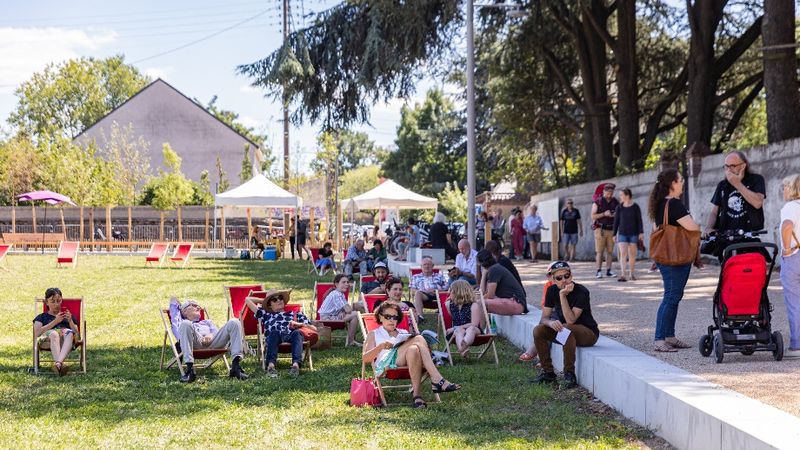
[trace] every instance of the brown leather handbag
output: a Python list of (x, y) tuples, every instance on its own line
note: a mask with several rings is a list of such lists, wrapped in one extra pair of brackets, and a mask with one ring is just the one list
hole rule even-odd
[(656, 263), (671, 266), (683, 265), (691, 263), (695, 260), (698, 254), (700, 239), (701, 234), (699, 230), (692, 231), (688, 230), (681, 226), (673, 226), (668, 223), (668, 212), (669, 198), (665, 204), (663, 223), (651, 234), (650, 241), (650, 256)]

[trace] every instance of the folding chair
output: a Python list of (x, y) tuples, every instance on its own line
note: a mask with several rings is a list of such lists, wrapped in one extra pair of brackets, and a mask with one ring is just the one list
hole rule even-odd
[(179, 263), (181, 268), (184, 268), (189, 261), (189, 259), (194, 243), (181, 243), (176, 246), (173, 254), (169, 261), (178, 267)]
[[(446, 330), (452, 327), (452, 318), (449, 308), (449, 292), (445, 291), (437, 291), (439, 319), (439, 326), (442, 330), (443, 342), (449, 357), (449, 361), (451, 366), (453, 365), (453, 353), (450, 346), (455, 344), (455, 336), (453, 335), (448, 339), (446, 335)], [(495, 364), (499, 366), (499, 361), (494, 340), (497, 334), (485, 333), (486, 329), (483, 329), (481, 334), (477, 335), (470, 347), (481, 347), (476, 350), (470, 350), (469, 355), (476, 355), (478, 359), (482, 358), (488, 349), (491, 348), (494, 355)], [(488, 312), (481, 294), (480, 303), (483, 318), (488, 329), (490, 322)]]
[(378, 301), (384, 301), (388, 298), (386, 294), (361, 294), (364, 303), (368, 313), (374, 313), (375, 309), (375, 306)]
[[(172, 322), (169, 308), (162, 309), (160, 314), (164, 328), (164, 336), (160, 364), (160, 370), (172, 368), (171, 367), (176, 364), (182, 377), (185, 375), (185, 364), (182, 359), (183, 352), (180, 347), (179, 337), (174, 336), (171, 327)], [(222, 358), (227, 370), (231, 368), (225, 355), (230, 350), (226, 347), (221, 349), (208, 349), (198, 348), (193, 350), (193, 354), (195, 361), (193, 365), (194, 369), (204, 369), (209, 367), (215, 363), (218, 359)], [(168, 340), (173, 354), (173, 357), (165, 364), (165, 357)], [(200, 315), (200, 319), (203, 320), (210, 317), (206, 309), (201, 307)], [(205, 363), (199, 364), (197, 360), (206, 360)]]
[(79, 244), (79, 242), (73, 241), (62, 241), (59, 246), (57, 258), (57, 267), (68, 264), (74, 268), (77, 263), (77, 259)]
[[(4, 269), (5, 271), (9, 271), (8, 263), (6, 259), (5, 258), (7, 254), (13, 246), (13, 244), (0, 244), (0, 263), (3, 263), (3, 266), (0, 266), (0, 268)], [(4, 263), (2, 262), (5, 261)]]
[(319, 276), (322, 276), (322, 268), (317, 268), (317, 262), (319, 259), (319, 252), (321, 248), (317, 247), (308, 247), (311, 254), (311, 259), (307, 262), (309, 262), (309, 266), (308, 273), (314, 273)]
[[(408, 301), (413, 303), (412, 289), (410, 287), (410, 281), (412, 277), (423, 272), (421, 267), (415, 267), (410, 269), (409, 284), (408, 297)], [(423, 309), (427, 309), (438, 310), (437, 302), (434, 300), (423, 300)], [(440, 269), (437, 268), (432, 269), (432, 273), (440, 273)], [(423, 314), (422, 310), (418, 314)]]
[(246, 309), (246, 297), (251, 296), (251, 293), (264, 291), (264, 286), (259, 284), (252, 284), (250, 285), (243, 285), (227, 286), (223, 287), (224, 292), (227, 299), (227, 320), (234, 318), (239, 319), (242, 326), (242, 330), (243, 344), (248, 345), (248, 339), (257, 341), (257, 349), (261, 349), (260, 342), (258, 339), (258, 332), (257, 325), (254, 320), (246, 323), (242, 317)]
[[(79, 353), (77, 358), (68, 358), (64, 362), (79, 362), (83, 374), (87, 373), (86, 356), (86, 350), (87, 344), (86, 335), (87, 331), (86, 326), (86, 322), (83, 307), (83, 298), (63, 298), (60, 306), (70, 311), (79, 330), (79, 335), (73, 340), (73, 350), (79, 349)], [(33, 357), (34, 373), (38, 375), (41, 363), (40, 350), (49, 350), (49, 343), (39, 343), (34, 332), (33, 337)], [(35, 310), (40, 310), (45, 313), (48, 308), (44, 299), (35, 299)], [(38, 308), (41, 302), (42, 308)]]
[(158, 262), (158, 267), (162, 266), (167, 252), (169, 247), (169, 243), (153, 243), (149, 252), (146, 258), (145, 266), (152, 266), (154, 262)]
[[(245, 336), (251, 336), (253, 329), (258, 342), (257, 347), (258, 356), (262, 369), (266, 371), (267, 365), (266, 360), (265, 335), (261, 323), (255, 318), (255, 314), (248, 310), (244, 302), (240, 317), (244, 330)], [(311, 347), (316, 341), (303, 340), (303, 360), (307, 361), (309, 370), (313, 370), (313, 361)], [(281, 343), (278, 347), (278, 354), (291, 354), (291, 343)], [(302, 305), (298, 304), (285, 304), (284, 310), (288, 312), (302, 312)], [(266, 298), (267, 291), (251, 291), (248, 296), (253, 297), (257, 297), (262, 299)], [(288, 296), (292, 291), (283, 291), (284, 295)]]
[[(385, 384), (381, 381), (381, 377), (387, 380), (411, 380), (408, 366), (392, 368), (387, 368), (380, 377), (376, 377), (374, 373), (374, 367), (371, 363), (372, 373), (372, 377), (375, 387), (378, 390), (383, 407), (397, 405), (387, 403), (385, 395), (385, 391), (390, 390), (410, 391), (412, 387), (410, 383), (406, 384)], [(363, 314), (359, 313), (359, 322), (364, 342), (366, 342), (368, 333), (381, 326), (373, 313)], [(411, 327), (418, 329), (413, 315), (408, 311), (403, 313), (403, 319), (397, 324), (397, 328), (409, 330)], [(362, 368), (361, 378), (366, 378), (366, 364), (362, 360), (361, 370)], [(435, 401), (440, 403), (441, 399), (438, 393), (434, 393)], [(422, 377), (423, 382), (429, 376), (426, 372)]]
[[(326, 326), (330, 327), (332, 331), (337, 330), (346, 330), (346, 322), (338, 320), (321, 320), (319, 313), (319, 311), (326, 296), (332, 289), (336, 289), (334, 283), (330, 282), (315, 282), (314, 293), (314, 301), (312, 305), (314, 312), (314, 321)], [(349, 299), (349, 290), (344, 296)]]

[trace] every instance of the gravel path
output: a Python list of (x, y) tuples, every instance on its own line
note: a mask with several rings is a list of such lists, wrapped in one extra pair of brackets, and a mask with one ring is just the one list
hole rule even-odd
[[(663, 291), (660, 273), (648, 273), (649, 263), (641, 260), (637, 265), (637, 281), (623, 283), (617, 282), (616, 277), (595, 279), (594, 263), (583, 262), (571, 263), (576, 281), (590, 289), (593, 314), (598, 322), (602, 334), (643, 352), (714, 382), (800, 417), (800, 359), (785, 359), (779, 362), (774, 361), (771, 352), (758, 352), (750, 356), (726, 352), (723, 363), (717, 364), (712, 356), (707, 358), (700, 355), (696, 344), (712, 322), (711, 312), (712, 298), (718, 281), (719, 267), (708, 265), (703, 270), (693, 269), (680, 306), (676, 326), (677, 337), (696, 346), (673, 353), (655, 353), (652, 348), (656, 313), (661, 301)], [(515, 261), (532, 305), (540, 302), (547, 262), (531, 263), (527, 261)], [(789, 340), (788, 326), (779, 275), (776, 271), (773, 275), (768, 291), (770, 300), (774, 307), (772, 318), (772, 329), (781, 331), (786, 346)]]

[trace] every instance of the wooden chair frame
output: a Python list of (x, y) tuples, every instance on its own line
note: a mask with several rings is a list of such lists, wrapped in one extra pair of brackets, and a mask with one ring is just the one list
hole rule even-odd
[(154, 242), (151, 247), (150, 251), (146, 257), (145, 266), (153, 266), (153, 262), (158, 262), (158, 268), (162, 267), (169, 249), (169, 243), (158, 242)]
[[(87, 341), (86, 336), (87, 332), (86, 321), (84, 311), (84, 300), (82, 296), (81, 298), (63, 298), (62, 306), (65, 302), (75, 303), (79, 303), (79, 315), (78, 320), (79, 334), (78, 339), (74, 340), (72, 350), (79, 348), (78, 359), (68, 357), (64, 362), (79, 362), (81, 368), (81, 372), (85, 374), (87, 370), (86, 356), (87, 352)], [(33, 337), (33, 366), (35, 374), (39, 374), (40, 370), (41, 360), (40, 350), (50, 350), (41, 348), (34, 330)], [(45, 312), (46, 305), (45, 299), (35, 298), (35, 311)], [(42, 308), (38, 308), (41, 303)], [(70, 355), (74, 352), (70, 350)], [(73, 308), (69, 308), (71, 312)]]
[[(182, 359), (183, 350), (179, 352), (176, 344), (178, 341), (171, 331), (170, 308), (161, 308), (160, 311), (161, 320), (164, 327), (164, 335), (160, 363), (160, 370), (170, 369), (173, 365), (177, 365), (181, 376), (185, 376), (185, 364)], [(230, 368), (226, 355), (230, 348), (227, 347), (222, 349), (193, 349), (193, 355), (195, 359), (193, 366), (194, 369), (206, 369), (212, 366), (217, 360), (222, 359), (229, 372)], [(165, 358), (167, 346), (168, 341), (174, 356), (165, 364)], [(206, 308), (201, 307), (201, 317), (211, 320)], [(205, 363), (198, 363), (198, 360), (205, 360)]]
[(322, 268), (317, 268), (316, 263), (320, 259), (319, 255), (319, 251), (322, 247), (308, 247), (309, 251), (311, 255), (311, 259), (308, 261), (309, 263), (308, 273), (314, 273), (318, 276), (323, 276)]
[[(259, 357), (261, 364), (262, 370), (266, 371), (267, 369), (265, 338), (263, 327), (260, 321), (258, 323), (258, 338), (261, 349), (259, 351)], [(303, 361), (307, 361), (308, 365), (308, 370), (314, 371), (311, 344), (309, 340), (303, 340)], [(286, 357), (281, 357), (281, 354), (291, 354), (291, 343), (280, 343), (278, 347), (278, 360), (288, 358)], [(285, 304), (285, 311), (302, 312), (302, 304)], [(291, 356), (287, 357), (291, 360)]]
[[(448, 354), (450, 365), (453, 366), (453, 353), (459, 353), (451, 351), (451, 345), (455, 345), (455, 334), (448, 339), (446, 335), (447, 326), (446, 325), (445, 315), (452, 321), (448, 307), (449, 301), (449, 292), (445, 291), (437, 291), (437, 301), (439, 321), (438, 325), (441, 330), (442, 340), (445, 350)], [(494, 356), (495, 364), (499, 366), (499, 361), (495, 342), (496, 334), (486, 333), (483, 329), (481, 334), (477, 335), (468, 354), (477, 357), (474, 359), (481, 359), (490, 347)], [(479, 302), (487, 329), (490, 325), (490, 318), (481, 292)], [(472, 347), (480, 347), (473, 351)]]
[[(61, 267), (64, 265), (69, 264), (72, 268), (76, 267), (77, 263), (78, 253), (79, 255), (80, 242), (74, 241), (61, 241), (59, 245), (57, 257), (57, 267)], [(65, 246), (66, 243), (67, 248), (74, 246), (74, 253), (70, 256), (62, 254), (62, 250)]]
[[(172, 256), (169, 258), (171, 263), (178, 267), (180, 261), (180, 268), (185, 268), (189, 261), (194, 245), (194, 243), (180, 243), (176, 245)], [(182, 249), (187, 247), (188, 245), (188, 250), (185, 257), (178, 256), (181, 252)]]
[[(386, 380), (410, 380), (407, 366), (392, 369), (388, 368), (381, 377), (376, 377), (374, 373), (374, 366), (370, 364), (372, 379), (376, 389), (379, 393), (382, 405), (384, 407), (400, 405), (400, 403), (388, 403), (386, 399), (385, 391), (394, 390), (406, 391), (410, 392), (412, 386), (410, 382), (407, 384), (388, 384)], [(364, 314), (359, 312), (359, 324), (362, 334), (364, 342), (366, 343), (368, 333), (377, 327), (367, 330), (366, 320), (372, 319), (373, 323), (378, 323), (374, 321), (375, 314), (371, 313)], [(398, 325), (399, 328), (403, 324), (408, 324), (408, 328), (418, 329), (414, 315), (409, 311), (403, 312), (404, 319)], [(366, 379), (367, 371), (366, 366), (368, 365), (361, 359), (361, 378)], [(421, 382), (424, 387), (424, 381), (429, 378), (429, 374), (423, 370)], [(435, 402), (438, 404), (441, 400), (439, 393), (434, 393)], [(384, 381), (380, 381), (383, 377)]]

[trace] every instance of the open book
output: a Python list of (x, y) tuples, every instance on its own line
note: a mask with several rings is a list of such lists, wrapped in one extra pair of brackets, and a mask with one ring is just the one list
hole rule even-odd
[(418, 333), (403, 333), (393, 338), (394, 343), (393, 348), (397, 348), (403, 344), (403, 343), (412, 338), (418, 335), (416, 334)]

